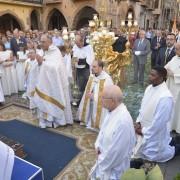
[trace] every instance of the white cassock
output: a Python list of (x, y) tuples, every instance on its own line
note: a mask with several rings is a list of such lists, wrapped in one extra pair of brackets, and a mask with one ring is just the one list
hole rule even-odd
[(69, 53), (70, 54), (65, 54), (65, 56), (63, 58), (67, 73), (69, 81), (71, 78), (72, 80), (73, 75), (72, 77), (72, 67), (71, 58), (71, 54)]
[[(102, 71), (100, 75), (96, 77), (95, 75), (91, 74), (87, 83), (86, 88), (80, 103), (78, 111), (78, 120), (79, 120), (89, 128), (96, 129), (100, 129), (102, 122), (108, 111), (108, 110), (102, 107), (102, 105), (101, 94), (105, 86), (113, 85), (113, 83), (112, 78), (104, 71)], [(85, 95), (88, 93), (89, 93), (92, 92), (93, 94), (93, 100), (92, 100)]]
[(176, 130), (177, 133), (180, 133), (180, 57), (176, 56), (174, 56), (171, 61), (167, 63), (165, 67), (166, 69), (170, 69), (173, 72), (174, 76), (174, 77), (169, 76), (166, 82), (168, 87), (172, 94), (175, 102), (175, 106), (174, 115), (171, 122), (171, 130)]
[(8, 146), (2, 142), (0, 140), (0, 180), (11, 180), (12, 170), (13, 172), (14, 160), (14, 153), (13, 149)]
[(18, 90), (20, 91), (24, 91), (25, 89), (24, 85), (25, 79), (24, 75), (25, 67), (25, 62), (27, 59), (27, 55), (26, 53), (22, 51), (19, 51), (17, 52), (18, 58), (17, 62), (16, 67), (18, 82)]
[(1, 78), (3, 74), (2, 70), (0, 68), (0, 103), (1, 103), (5, 101), (4, 96), (4, 95), (1, 83)]
[(34, 103), (33, 102), (33, 98), (32, 98), (35, 92), (35, 88), (37, 83), (39, 72), (38, 63), (36, 59), (32, 60), (31, 59), (27, 59), (25, 63), (25, 70), (24, 74), (25, 80), (25, 85), (26, 91), (25, 96), (29, 98), (30, 104), (29, 102), (30, 109), (34, 109), (36, 107)]
[(0, 67), (2, 74), (1, 82), (2, 84), (2, 88), (5, 96), (6, 95), (10, 95), (14, 93), (18, 93), (17, 80), (16, 69), (15, 71), (14, 63), (13, 61), (9, 61), (10, 57), (12, 54), (13, 53), (9, 50), (4, 51), (0, 52), (0, 56), (3, 61), (3, 62), (0, 66)]
[(142, 100), (142, 102), (140, 110), (139, 115), (136, 122), (140, 122), (142, 127), (142, 132), (143, 136), (137, 135), (137, 143), (134, 152), (133, 158), (140, 158), (145, 159), (151, 161), (161, 162), (165, 162), (173, 158), (175, 151), (174, 147), (169, 145), (171, 141), (169, 123), (171, 119), (173, 110), (173, 98), (165, 82), (164, 82), (159, 85), (154, 87), (151, 85), (146, 88), (144, 96)]
[(52, 45), (49, 48), (49, 50), (45, 52), (43, 64), (40, 67), (40, 71), (38, 77), (38, 81), (36, 85), (35, 92), (33, 99), (34, 102), (39, 111), (39, 116), (40, 124), (38, 124), (42, 127), (51, 126), (52, 122), (53, 123), (55, 128), (60, 125), (72, 124), (73, 123), (71, 107), (70, 103), (69, 90), (69, 86), (68, 79), (65, 67), (60, 50), (56, 47), (56, 46)]
[(130, 166), (130, 161), (132, 153), (133, 148), (135, 144), (135, 133), (133, 123), (131, 116), (126, 107), (124, 104), (120, 104), (118, 107), (111, 112), (108, 113), (103, 123), (96, 141), (95, 146), (96, 149), (99, 149), (100, 153), (98, 156), (96, 163), (92, 169), (90, 173), (91, 180), (99, 179), (102, 180), (119, 180), (122, 175)]

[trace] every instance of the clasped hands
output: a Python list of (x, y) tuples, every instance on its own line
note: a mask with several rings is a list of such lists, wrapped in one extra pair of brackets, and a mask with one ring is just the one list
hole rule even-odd
[(36, 54), (36, 59), (39, 65), (41, 65), (44, 60), (43, 57), (38, 54)]
[(93, 100), (93, 93), (92, 92), (88, 92), (87, 94), (86, 92), (86, 97), (91, 98), (89, 99)]
[(136, 51), (134, 52), (136, 56), (139, 56), (141, 53), (141, 51)]
[(136, 134), (143, 136), (141, 135), (143, 135), (142, 132), (142, 128), (140, 122), (136, 123), (134, 123), (134, 127)]

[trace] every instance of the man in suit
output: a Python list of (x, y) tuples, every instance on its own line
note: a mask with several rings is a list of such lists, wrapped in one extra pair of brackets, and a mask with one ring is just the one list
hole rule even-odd
[(143, 87), (144, 81), (144, 75), (145, 65), (147, 61), (147, 55), (149, 54), (150, 50), (150, 42), (145, 37), (145, 31), (143, 30), (142, 29), (139, 33), (139, 39), (136, 39), (134, 43), (133, 52), (133, 57), (134, 73), (134, 79), (133, 83), (137, 83), (138, 81)]
[(163, 66), (167, 64), (176, 54), (175, 52), (175, 48), (174, 46), (176, 42), (176, 38), (175, 34), (171, 33), (170, 32), (167, 36), (166, 41), (166, 47), (164, 47), (160, 49), (158, 54), (157, 59), (156, 61), (159, 66)]
[(166, 47), (166, 41), (162, 36), (162, 34), (160, 30), (157, 30), (156, 32), (156, 36), (152, 39), (151, 44), (151, 48), (152, 52), (151, 57), (151, 67), (154, 67), (157, 63), (156, 61), (158, 53), (159, 53), (160, 48), (165, 47)]
[(17, 51), (21, 50), (20, 49), (20, 45), (21, 46), (25, 47), (26, 45), (26, 39), (25, 38), (20, 36), (19, 34), (19, 30), (17, 29), (16, 28), (13, 32), (13, 37), (10, 42), (11, 46), (11, 50), (12, 50), (14, 56), (17, 56)]

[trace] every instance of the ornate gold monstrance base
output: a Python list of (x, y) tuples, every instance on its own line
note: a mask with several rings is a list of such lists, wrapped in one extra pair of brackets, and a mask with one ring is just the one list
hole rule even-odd
[(121, 86), (121, 87), (125, 85), (126, 81), (126, 68), (131, 62), (131, 55), (130, 44), (128, 41), (126, 44), (126, 50), (122, 53), (114, 52), (111, 45), (101, 46), (97, 46), (99, 45), (94, 46), (95, 56), (96, 54), (96, 59), (102, 59), (105, 63), (105, 69), (111, 76), (115, 84)]

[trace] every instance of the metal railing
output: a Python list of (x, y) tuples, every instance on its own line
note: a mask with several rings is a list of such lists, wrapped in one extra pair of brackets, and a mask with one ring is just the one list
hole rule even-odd
[(30, 3), (41, 4), (43, 3), (43, 0), (14, 0), (17, 1)]

